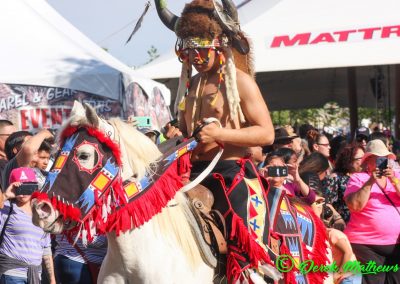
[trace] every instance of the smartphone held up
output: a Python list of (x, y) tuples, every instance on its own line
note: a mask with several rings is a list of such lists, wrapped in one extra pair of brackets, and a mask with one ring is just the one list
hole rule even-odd
[(386, 157), (377, 157), (376, 160), (376, 166), (378, 169), (378, 176), (383, 176), (383, 174), (384, 170), (388, 168), (388, 158)]
[(267, 167), (267, 175), (270, 177), (284, 177), (288, 176), (288, 167), (286, 166), (271, 166)]
[(32, 195), (33, 192), (37, 190), (38, 190), (38, 183), (36, 182), (26, 182), (28, 183), (23, 183), (18, 187), (16, 189), (15, 194), (16, 196), (21, 195)]

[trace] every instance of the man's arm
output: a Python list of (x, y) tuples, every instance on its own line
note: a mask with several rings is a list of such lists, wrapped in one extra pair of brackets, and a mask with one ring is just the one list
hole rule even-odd
[(37, 151), (44, 140), (47, 139), (53, 138), (53, 135), (48, 130), (44, 129), (43, 129), (22, 144), (21, 150), (17, 153), (16, 157), (17, 161), (19, 167), (27, 167), (33, 159), (35, 154), (37, 153)]
[(49, 255), (43, 255), (43, 260), (44, 266), (46, 270), (50, 283), (50, 284), (54, 284), (56, 283), (54, 269), (54, 265), (52, 256), (51, 254)]
[(237, 83), (241, 101), (241, 107), (247, 122), (251, 126), (239, 129), (221, 129), (215, 124), (210, 124), (204, 127), (200, 134), (201, 140), (203, 143), (207, 143), (216, 141), (233, 145), (247, 147), (269, 145), (273, 143), (274, 139), (274, 131), (273, 126), (267, 106), (255, 81), (247, 74), (239, 70), (237, 72)]

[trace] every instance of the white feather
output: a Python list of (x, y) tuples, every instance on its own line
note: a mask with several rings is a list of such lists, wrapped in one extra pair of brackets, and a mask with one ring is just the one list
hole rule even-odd
[(250, 275), (250, 278), (254, 284), (266, 284), (266, 283), (263, 279), (257, 272), (251, 271), (249, 277)]
[(272, 266), (268, 264), (262, 264), (264, 265), (260, 265), (259, 268), (263, 273), (271, 278), (275, 281), (279, 281), (278, 280), (283, 278), (282, 274), (275, 268)]

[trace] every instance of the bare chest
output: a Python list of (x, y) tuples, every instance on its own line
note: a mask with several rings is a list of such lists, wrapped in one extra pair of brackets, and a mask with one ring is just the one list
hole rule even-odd
[(186, 114), (188, 119), (190, 118), (196, 121), (208, 117), (214, 117), (220, 120), (224, 118), (223, 117), (228, 115), (229, 110), (225, 94), (224, 93), (225, 89), (222, 85), (220, 89), (218, 87), (218, 83), (213, 81), (204, 81), (200, 80), (197, 85), (191, 88), (188, 95), (186, 99)]

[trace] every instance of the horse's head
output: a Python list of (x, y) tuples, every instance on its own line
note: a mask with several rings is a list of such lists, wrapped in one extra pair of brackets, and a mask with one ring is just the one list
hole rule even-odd
[[(125, 124), (118, 119), (114, 119), (109, 123), (99, 118), (94, 110), (89, 106), (75, 103), (70, 119), (65, 123), (59, 133), (58, 139), (60, 148), (42, 190), (32, 196), (33, 216), (33, 222), (48, 232), (57, 233), (73, 228), (80, 231), (78, 235), (90, 239), (94, 235), (96, 230), (105, 232), (107, 228), (107, 217), (118, 207), (126, 203), (128, 199), (121, 182), (131, 176), (142, 177), (159, 154), (155, 146), (150, 145), (149, 139), (130, 126)], [(123, 143), (125, 138), (120, 135), (122, 130), (133, 134), (130, 138), (141, 144), (147, 144), (148, 152), (140, 147), (135, 147), (128, 160), (126, 152), (131, 152), (130, 148)], [(118, 144), (114, 142), (114, 138), (118, 140)]]

